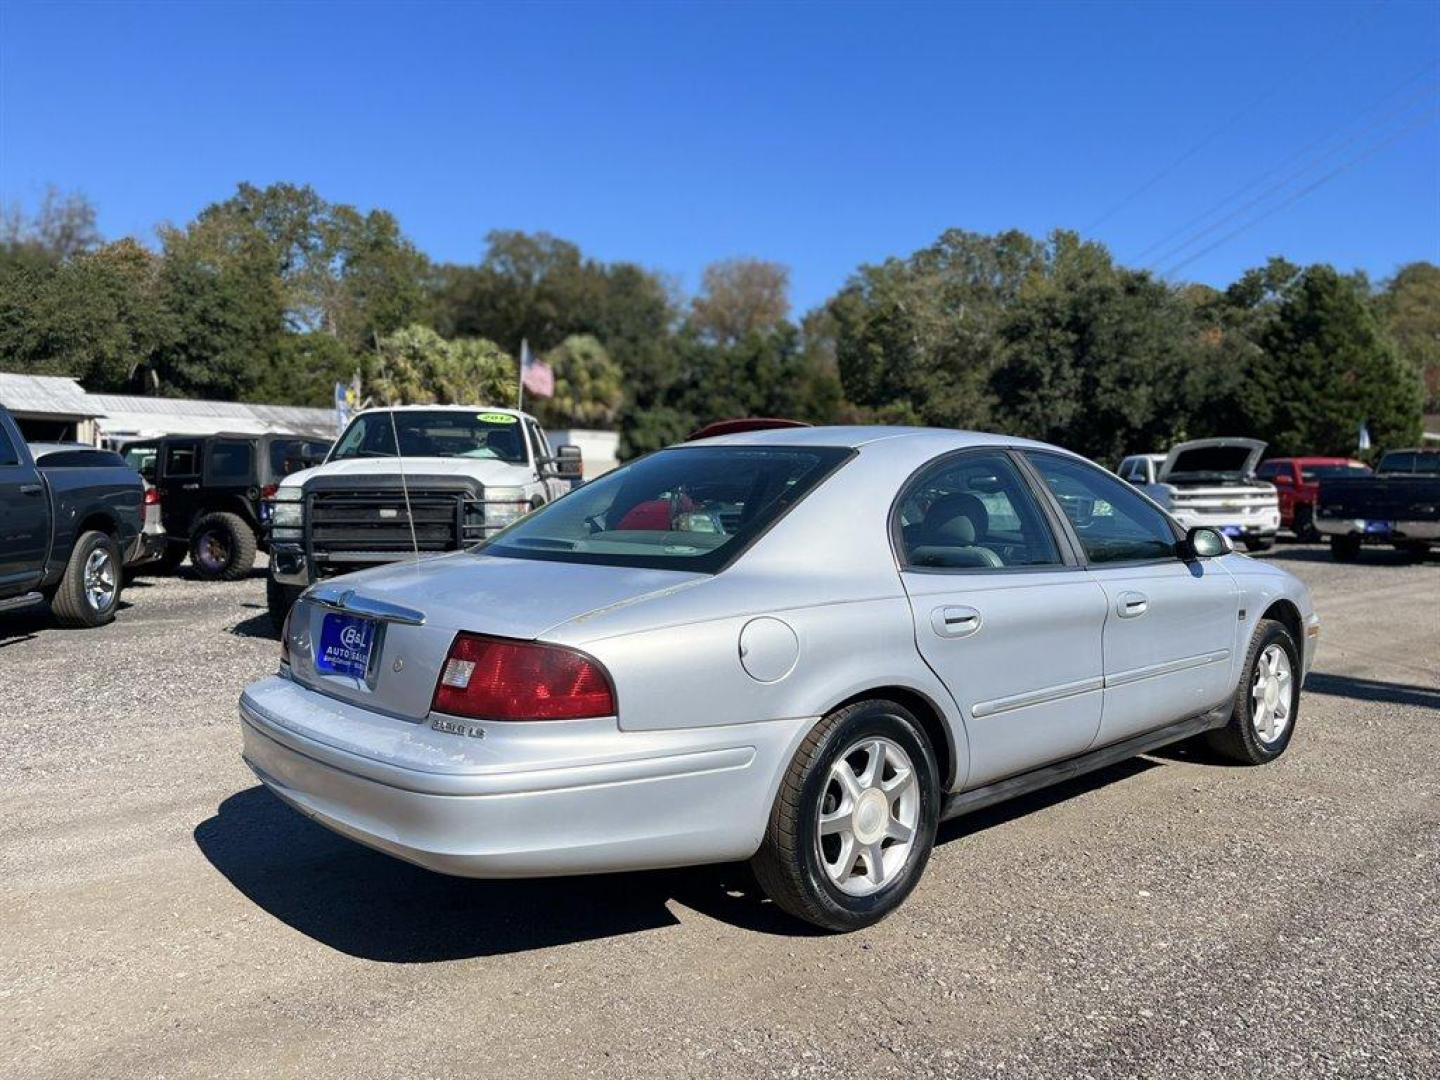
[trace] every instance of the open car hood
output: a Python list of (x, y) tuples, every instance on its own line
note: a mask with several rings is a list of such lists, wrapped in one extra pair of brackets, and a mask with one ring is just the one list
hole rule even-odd
[(1185, 474), (1211, 474), (1227, 478), (1239, 479), (1253, 474), (1267, 445), (1264, 441), (1244, 438), (1212, 438), (1185, 442), (1172, 447), (1157, 475), (1158, 482), (1167, 482), (1172, 473)]

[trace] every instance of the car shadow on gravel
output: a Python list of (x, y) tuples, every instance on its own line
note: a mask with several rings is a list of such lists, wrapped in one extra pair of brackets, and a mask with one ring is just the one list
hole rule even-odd
[(1305, 692), (1376, 702), (1440, 710), (1440, 688), (1390, 682), (1360, 677), (1334, 675), (1312, 671), (1304, 683)]
[(262, 610), (260, 613), (235, 623), (228, 628), (229, 633), (238, 637), (266, 639), (279, 642), (279, 633), (275, 628), (268, 611)]
[(212, 865), (257, 906), (307, 937), (350, 956), (389, 963), (422, 963), (507, 954), (677, 925), (680, 921), (668, 906), (671, 901), (744, 929), (793, 937), (819, 933), (785, 915), (764, 897), (744, 864), (569, 878), (486, 881), (444, 876), (371, 850), (328, 831), (284, 804), (258, 784), (226, 799), (212, 816), (194, 829), (194, 841)]
[[(1287, 562), (1337, 563), (1327, 546), (1296, 546), (1284, 548), (1277, 548), (1259, 555), (1260, 559)], [(1388, 566), (1406, 566), (1415, 564), (1420, 561), (1410, 554), (1388, 547), (1364, 547), (1356, 561), (1345, 565), (1360, 567), (1367, 565)]]

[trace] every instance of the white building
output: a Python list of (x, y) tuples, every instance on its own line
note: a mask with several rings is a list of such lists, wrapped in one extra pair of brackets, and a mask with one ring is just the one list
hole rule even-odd
[(273, 433), (310, 435), (333, 439), (337, 435), (334, 409), (249, 404), (160, 397), (87, 393), (75, 380), (63, 377), (26, 375), (0, 372), (0, 403), (13, 413), (22, 432), (28, 440), (78, 441), (98, 445), (116, 446), (130, 440), (174, 434), (210, 435), (225, 432), (254, 434)]

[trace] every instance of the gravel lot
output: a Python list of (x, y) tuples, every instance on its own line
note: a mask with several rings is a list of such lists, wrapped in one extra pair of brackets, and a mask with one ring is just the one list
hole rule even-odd
[(1384, 551), (1342, 568), (1320, 548), (1284, 546), (1272, 554), (1311, 583), (1326, 625), (1292, 750), (1275, 767), (1243, 770), (1182, 753), (1146, 758), (946, 826), (926, 877), (904, 909), (880, 926), (845, 937), (813, 936), (771, 910), (740, 866), (517, 884), (449, 880), (369, 852), (315, 827), (265, 794), (239, 760), (235, 701), (242, 684), (273, 669), (277, 651), (263, 607), (263, 577), (221, 586), (179, 578), (141, 580), (115, 626), (96, 632), (57, 631), (34, 619), (0, 621), (0, 1076), (596, 1076), (1437, 1077), (1440, 1066), (1440, 562), (1413, 566)]

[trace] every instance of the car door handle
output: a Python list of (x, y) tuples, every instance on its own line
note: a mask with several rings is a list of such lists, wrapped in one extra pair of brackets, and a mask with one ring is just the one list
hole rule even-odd
[(39, 483), (26, 483), (19, 485), (19, 492), (26, 495), (38, 495), (43, 493), (44, 489), (43, 485)]
[(1133, 618), (1143, 615), (1148, 609), (1148, 597), (1138, 592), (1129, 591), (1123, 593), (1118, 597), (1116, 607), (1119, 618)]
[(932, 627), (939, 636), (957, 638), (971, 635), (978, 631), (983, 623), (980, 612), (974, 608), (962, 606), (946, 606), (935, 609), (932, 615)]

